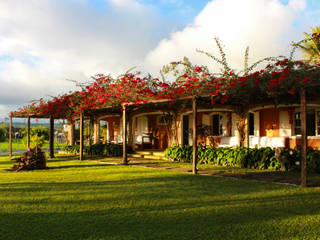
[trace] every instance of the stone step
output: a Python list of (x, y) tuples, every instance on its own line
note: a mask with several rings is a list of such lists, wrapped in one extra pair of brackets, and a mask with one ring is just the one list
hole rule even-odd
[(142, 158), (144, 157), (144, 155), (133, 153), (135, 154), (128, 154), (129, 157)]
[(136, 151), (135, 153), (137, 154), (146, 156), (147, 155), (153, 155), (153, 152), (151, 151)]
[(153, 152), (153, 155), (156, 156), (164, 157), (165, 156), (164, 152)]
[(162, 156), (154, 156), (150, 155), (148, 156), (144, 156), (145, 159), (156, 160), (166, 160), (166, 158)]

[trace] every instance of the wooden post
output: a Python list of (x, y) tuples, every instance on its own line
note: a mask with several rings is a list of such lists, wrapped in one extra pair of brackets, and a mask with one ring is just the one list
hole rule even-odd
[(301, 157), (301, 185), (302, 187), (306, 187), (307, 185), (307, 144), (308, 146), (307, 139), (307, 134), (306, 115), (306, 97), (305, 88), (301, 88), (301, 92), (300, 94), (301, 100), (300, 98), (301, 110)]
[(50, 158), (54, 158), (54, 117), (52, 114), (50, 117), (50, 124), (49, 139), (49, 152)]
[(83, 159), (83, 146), (84, 148), (83, 143), (84, 143), (83, 134), (83, 129), (84, 125), (83, 114), (81, 111), (80, 116), (80, 125), (79, 123), (80, 127), (80, 158), (79, 156), (80, 160), (81, 162)]
[(129, 121), (128, 119), (129, 124), (128, 135), (128, 145), (132, 147), (133, 148), (134, 148), (133, 139), (134, 139), (133, 134), (134, 136), (133, 129), (133, 120), (132, 116), (129, 116)]
[(88, 127), (88, 135), (89, 141), (88, 139), (89, 145), (90, 147), (92, 144), (92, 134), (91, 134), (93, 127), (93, 121), (94, 123), (93, 117), (90, 117)]
[(31, 121), (30, 116), (28, 116), (27, 121), (27, 150), (31, 149), (30, 148), (30, 119)]
[(250, 128), (249, 130), (250, 124), (250, 114), (248, 111), (247, 115), (246, 130), (246, 134), (247, 148), (251, 147), (250, 146)]
[(126, 107), (127, 106), (123, 105), (122, 118), (122, 124), (123, 124), (122, 128), (123, 132), (122, 130), (123, 137), (122, 135), (123, 143), (123, 164), (126, 165), (128, 164), (127, 155), (127, 145), (126, 141), (127, 137), (127, 123), (126, 119), (127, 121), (126, 112)]
[(10, 114), (9, 129), (9, 157), (12, 158), (12, 113)]
[(192, 111), (193, 117), (193, 168), (192, 170), (193, 174), (197, 174), (197, 105), (195, 96), (192, 100), (193, 106), (192, 104), (192, 108), (193, 112)]
[(73, 121), (71, 121), (71, 125), (70, 140), (70, 145), (74, 146), (75, 144), (75, 122)]
[(99, 143), (100, 137), (100, 120), (96, 119), (94, 123), (94, 144)]

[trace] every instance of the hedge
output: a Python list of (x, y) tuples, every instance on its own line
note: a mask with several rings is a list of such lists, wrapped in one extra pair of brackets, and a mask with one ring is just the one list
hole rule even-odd
[[(84, 153), (88, 154), (89, 155), (106, 156), (110, 156), (114, 157), (118, 156), (122, 156), (123, 152), (123, 148), (122, 144), (118, 144), (108, 143), (106, 144), (100, 143), (96, 144), (92, 144), (94, 145), (84, 147)], [(80, 145), (76, 145), (72, 146), (64, 146), (62, 149), (63, 151), (71, 153), (79, 153), (80, 149)], [(131, 147), (127, 146), (128, 153), (132, 153), (133, 152)]]
[[(237, 166), (243, 168), (265, 169), (278, 170), (296, 170), (300, 169), (300, 164), (301, 154), (299, 149), (283, 149), (278, 152), (276, 150), (269, 147), (263, 148), (252, 148), (238, 147), (234, 148), (226, 147), (225, 148), (219, 147), (213, 147), (199, 146), (197, 149), (197, 155), (198, 163), (203, 164), (211, 164), (223, 166)], [(165, 149), (165, 155), (167, 159), (180, 162), (192, 162), (192, 153), (193, 149), (192, 146), (173, 146)], [(307, 165), (308, 171), (320, 173), (320, 151), (311, 149), (308, 149), (307, 154)]]

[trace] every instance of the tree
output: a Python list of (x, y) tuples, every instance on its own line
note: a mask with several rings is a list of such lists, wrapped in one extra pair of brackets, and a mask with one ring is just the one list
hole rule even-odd
[(0, 126), (0, 142), (6, 141), (7, 137), (7, 133), (8, 125), (6, 123), (2, 123)]
[(292, 44), (302, 50), (303, 54), (303, 57), (309, 60), (314, 63), (319, 63), (320, 61), (320, 26), (313, 28), (311, 28), (312, 32), (311, 35), (307, 33), (304, 33), (305, 39), (297, 43), (294, 43)]

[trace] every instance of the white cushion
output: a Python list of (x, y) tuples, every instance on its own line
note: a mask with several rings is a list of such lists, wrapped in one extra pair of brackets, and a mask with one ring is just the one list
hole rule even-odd
[(283, 148), (285, 147), (285, 137), (270, 137), (265, 136), (261, 137), (253, 137), (251, 143), (250, 142), (250, 147), (255, 147), (257, 144), (259, 147), (263, 147), (280, 148), (278, 147)]
[(231, 137), (221, 137), (221, 141), (220, 145), (217, 146), (221, 147), (225, 147), (229, 146), (227, 147), (237, 146), (238, 144), (238, 138), (237, 136), (233, 136)]

